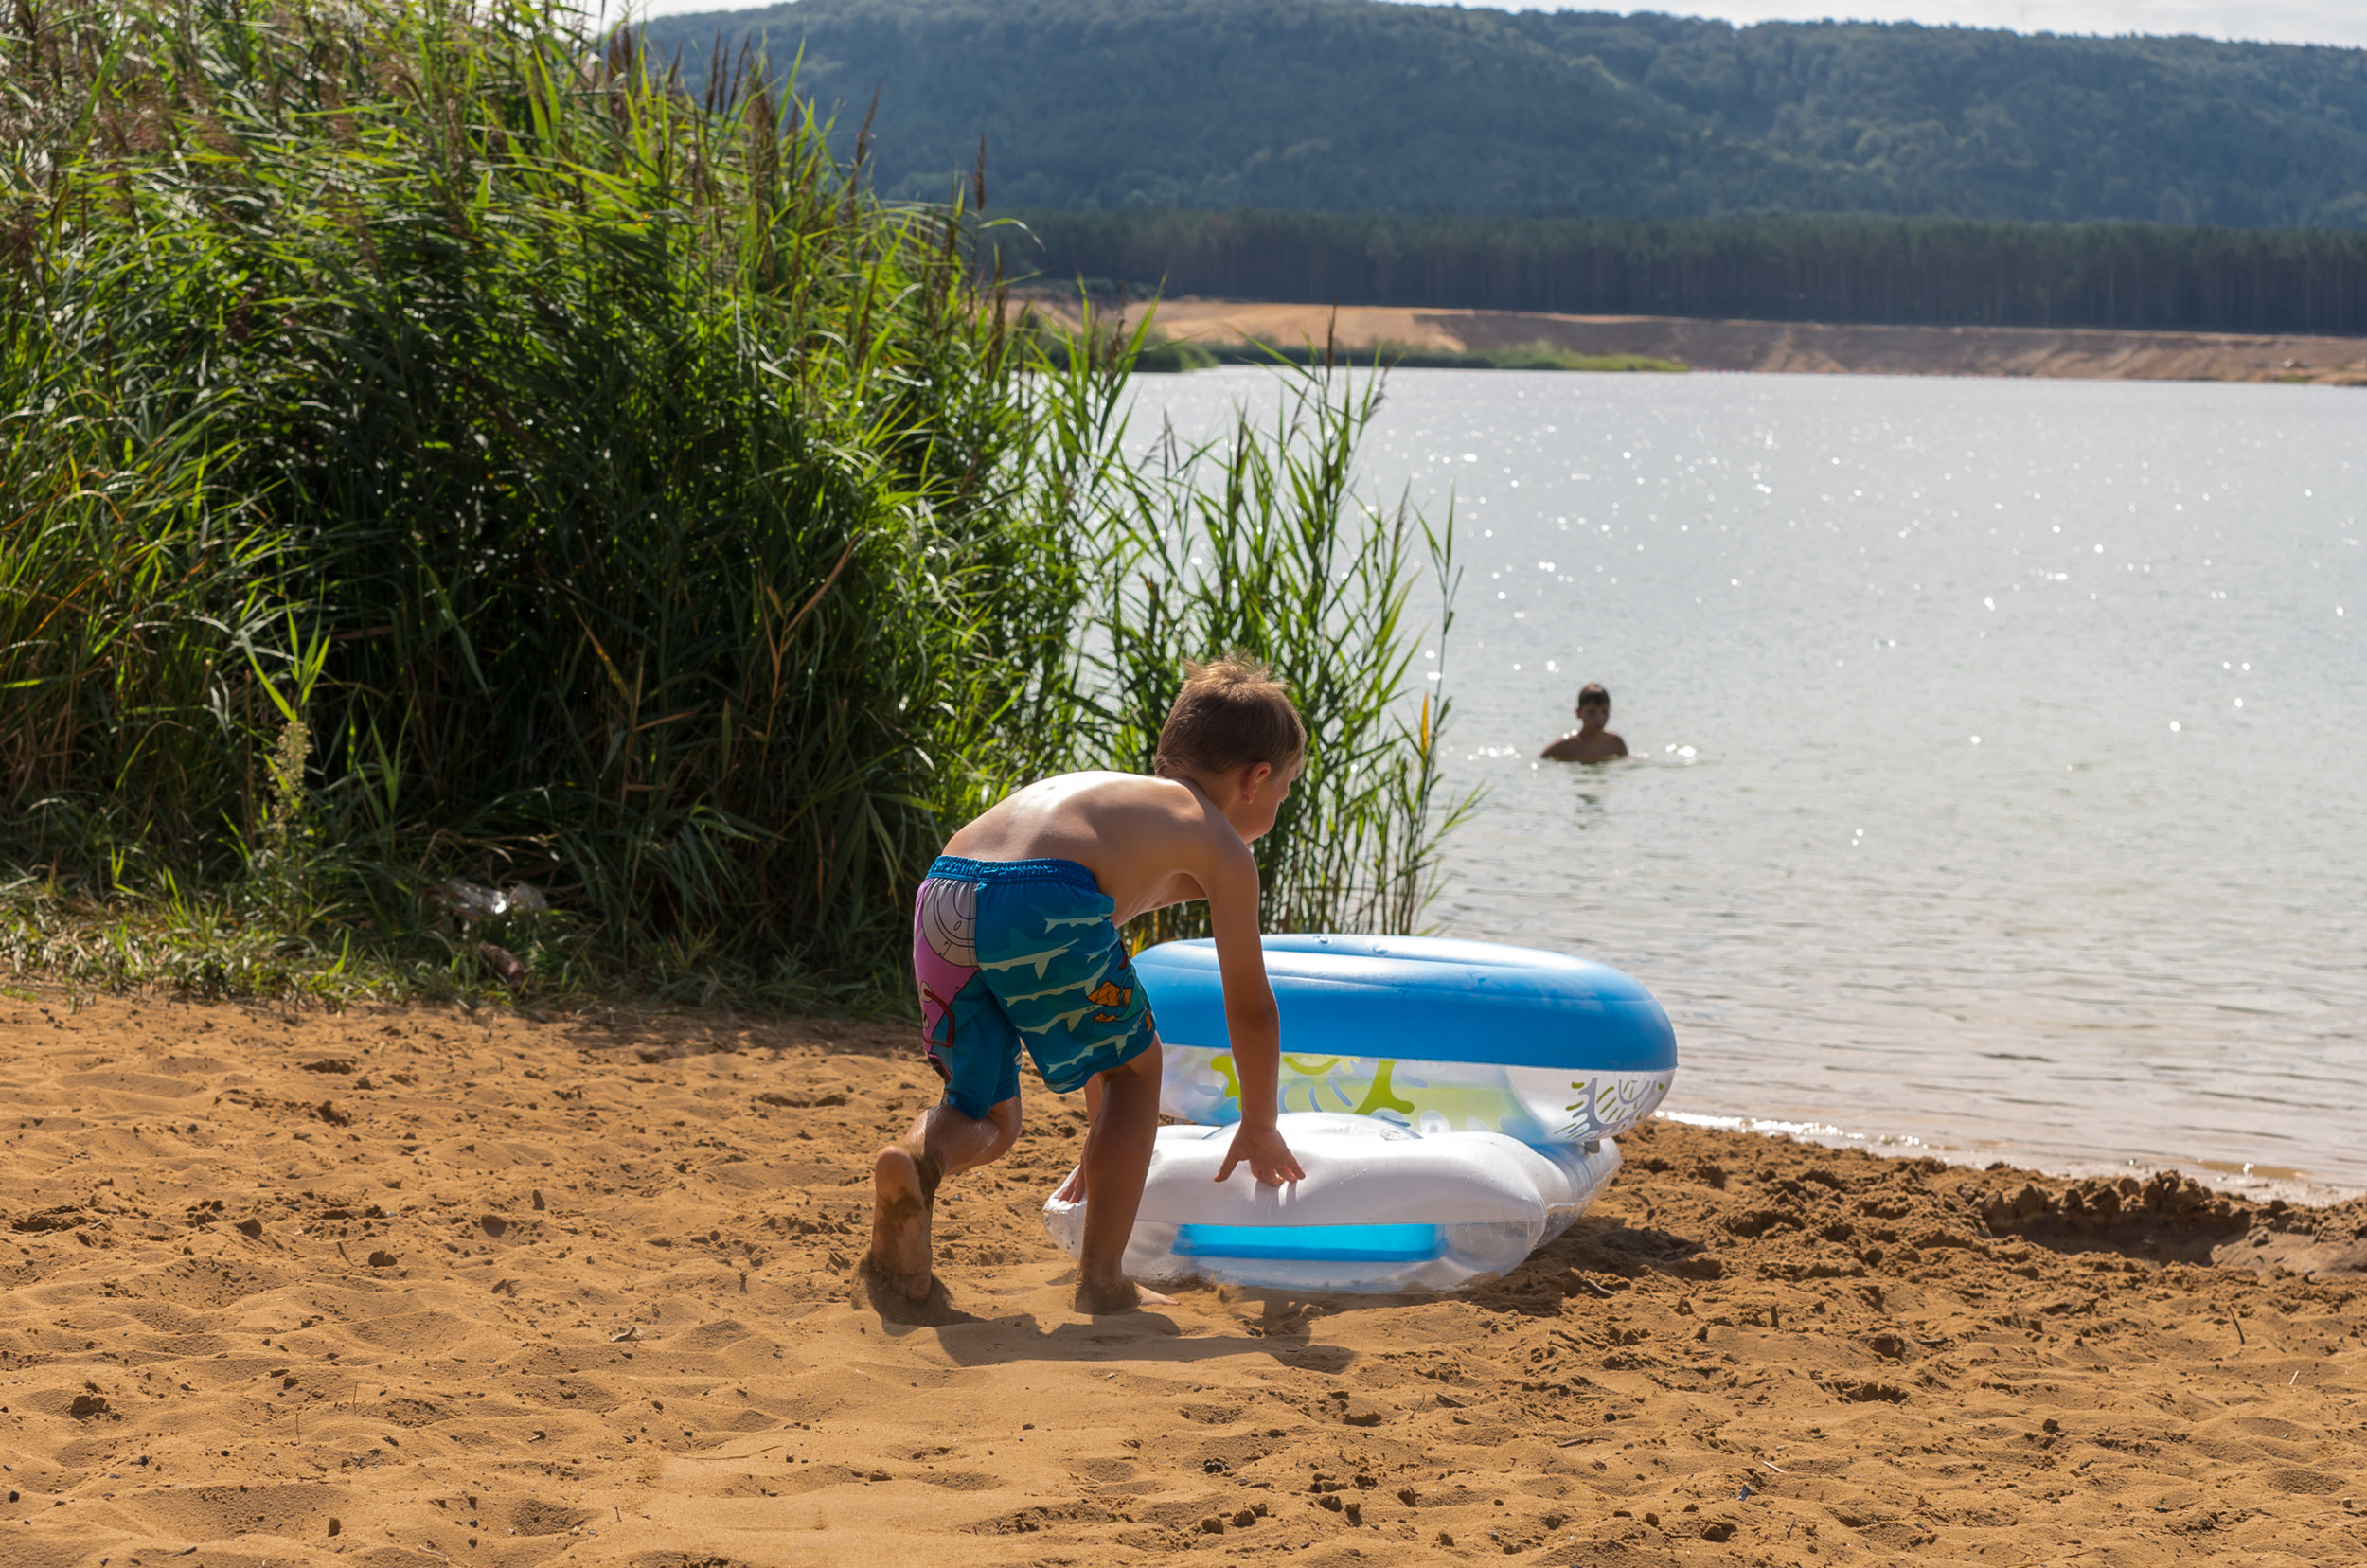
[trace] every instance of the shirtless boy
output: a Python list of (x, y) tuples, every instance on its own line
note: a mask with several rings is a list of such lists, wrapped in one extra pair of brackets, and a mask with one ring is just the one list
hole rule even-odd
[(1051, 1091), (1085, 1089), (1090, 1120), (1079, 1173), (1089, 1198), (1076, 1301), (1078, 1310), (1109, 1313), (1168, 1301), (1124, 1277), (1121, 1263), (1142, 1194), (1158, 1122), (1162, 1056), (1151, 1013), (1118, 929), (1143, 912), (1201, 898), (1208, 900), (1242, 1114), (1218, 1181), (1242, 1164), (1270, 1185), (1305, 1176), (1276, 1129), (1279, 1017), (1261, 957), (1258, 873), (1248, 846), (1269, 830), (1302, 765), (1307, 733), (1284, 688), (1251, 662), (1230, 658), (1194, 668), (1163, 727), (1153, 777), (1098, 771), (1059, 775), (1021, 789), (958, 831), (932, 867), (916, 899), (915, 951), (928, 1060), (946, 1080), (945, 1097), (876, 1158), (874, 1232), (863, 1270), (882, 1306), (924, 1303), (933, 1289), (930, 1234), (934, 1193), (944, 1178), (999, 1158), (1020, 1131), (1019, 1057), (1023, 1042)]
[(1611, 700), (1606, 687), (1590, 682), (1578, 694), (1575, 712), (1581, 727), (1550, 743), (1539, 756), (1544, 759), (1583, 762), (1604, 761), (1627, 757), (1628, 752), (1622, 737), (1606, 729), (1611, 710)]

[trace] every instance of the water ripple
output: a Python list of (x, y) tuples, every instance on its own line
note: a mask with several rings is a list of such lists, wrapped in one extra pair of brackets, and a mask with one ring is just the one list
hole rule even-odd
[[(2178, 1164), (2240, 1180), (2247, 1167), (2340, 1189), (2367, 1188), (2367, 841), (2355, 823), (2367, 709), (2367, 650), (2337, 606), (2367, 602), (2367, 552), (2353, 546), (2367, 502), (2357, 393), (2299, 387), (1723, 376), (1658, 379), (1454, 372), (1400, 372), (1365, 458), (1373, 489), (1437, 504), (1454, 482), (1467, 581), (1448, 678), (1459, 704), (1450, 752), (1455, 780), (1492, 786), (1482, 814), (1450, 846), (1451, 879), (1433, 916), (1455, 933), (1588, 953), (1645, 978), (1677, 1019), (1686, 1063), (1671, 1110), (1889, 1147), (2091, 1170)], [(1586, 679), (1608, 684), (1636, 761), (1596, 769), (1531, 765)], [(1230, 397), (1270, 395), (1259, 371), (1147, 384), (1143, 397), (1200, 429)]]

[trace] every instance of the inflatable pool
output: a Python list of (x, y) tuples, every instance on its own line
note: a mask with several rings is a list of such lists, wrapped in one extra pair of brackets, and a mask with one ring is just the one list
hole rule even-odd
[[(1650, 1114), (1667, 1093), (1678, 1060), (1668, 1016), (1643, 985), (1616, 969), (1545, 951), (1455, 939), (1333, 935), (1269, 935), (1262, 945), (1282, 1026), (1281, 1109), (1286, 1112), (1332, 1112), (1381, 1118), (1423, 1133), (1488, 1131), (1534, 1145), (1578, 1143), (1617, 1135)], [(1136, 971), (1149, 996), (1165, 1050), (1162, 1111), (1171, 1117), (1206, 1125), (1238, 1121), (1238, 1098), (1213, 941), (1159, 944), (1135, 956)]]
[[(1221, 1185), (1214, 1180), (1233, 1137), (1229, 1127), (1162, 1127), (1123, 1267), (1133, 1277), (1154, 1282), (1198, 1276), (1217, 1282), (1290, 1289), (1357, 1292), (1447, 1290), (1507, 1272), (1575, 1221), (1619, 1167), (1619, 1150), (1608, 1140), (1534, 1148), (1491, 1131), (1424, 1133), (1368, 1116), (1292, 1113), (1277, 1122), (1308, 1176), (1277, 1187), (1260, 1185), (1243, 1164)], [(1081, 1243), (1086, 1204), (1047, 1201), (1043, 1222), (1055, 1241), (1076, 1256)]]

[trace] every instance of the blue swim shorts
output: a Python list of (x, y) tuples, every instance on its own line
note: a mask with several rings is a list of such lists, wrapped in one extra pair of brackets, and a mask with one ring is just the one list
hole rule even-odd
[(983, 862), (948, 856), (935, 860), (917, 895), (914, 949), (928, 1060), (947, 1082), (945, 1101), (975, 1119), (1019, 1092), (1019, 1057), (1023, 1042), (1047, 1086), (1059, 1094), (1077, 1090), (1094, 1075), (1130, 1061), (1154, 1041), (1156, 1025), (1112, 918), (1114, 906), (1083, 865), (1060, 859)]

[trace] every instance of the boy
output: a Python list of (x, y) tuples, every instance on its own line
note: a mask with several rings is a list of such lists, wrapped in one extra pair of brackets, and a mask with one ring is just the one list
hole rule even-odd
[(1543, 759), (1584, 762), (1605, 761), (1627, 757), (1628, 752), (1622, 737), (1606, 729), (1611, 710), (1611, 699), (1605, 686), (1591, 682), (1579, 691), (1575, 711), (1581, 727), (1549, 744), (1540, 755)]
[(1085, 1087), (1090, 1121), (1079, 1174), (1090, 1196), (1075, 1305), (1094, 1314), (1169, 1302), (1125, 1278), (1120, 1264), (1142, 1194), (1158, 1121), (1162, 1057), (1148, 1006), (1118, 931), (1140, 913), (1196, 899), (1207, 899), (1240, 1091), (1241, 1120), (1218, 1180), (1245, 1161), (1257, 1181), (1274, 1185), (1305, 1176), (1276, 1129), (1279, 1017), (1261, 958), (1258, 874), (1248, 846), (1268, 831), (1303, 762), (1306, 728), (1282, 686), (1238, 656), (1193, 667), (1161, 733), (1153, 777), (1097, 771), (1059, 775), (1021, 789), (955, 833), (917, 896), (915, 951), (928, 1059), (947, 1083), (945, 1097), (876, 1158), (874, 1235), (863, 1270), (882, 1310), (920, 1305), (933, 1291), (930, 1231), (934, 1192), (945, 1176), (988, 1163), (1008, 1150), (1020, 1128), (1018, 1058), (1023, 1042), (1054, 1093)]

